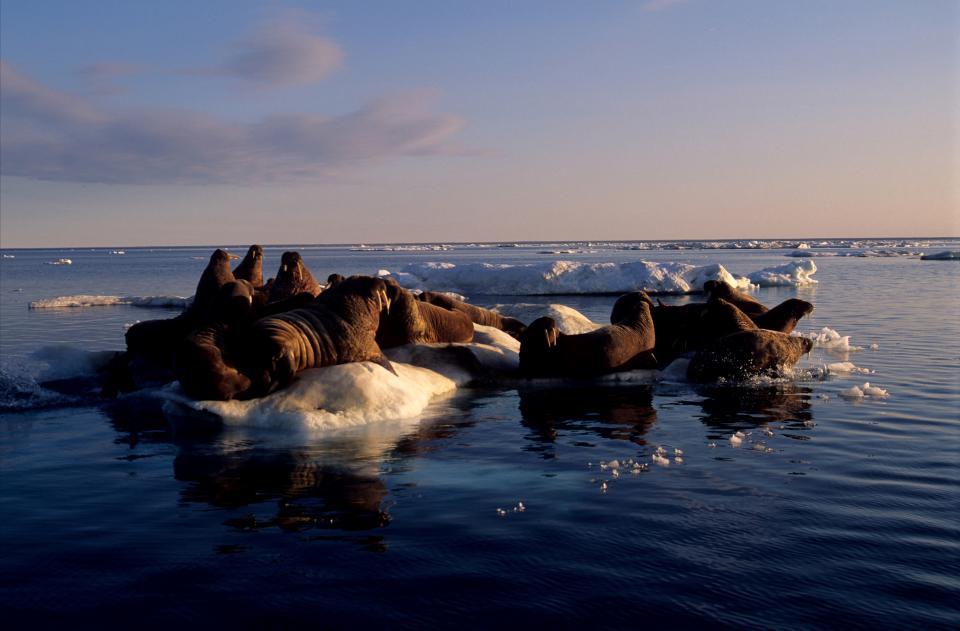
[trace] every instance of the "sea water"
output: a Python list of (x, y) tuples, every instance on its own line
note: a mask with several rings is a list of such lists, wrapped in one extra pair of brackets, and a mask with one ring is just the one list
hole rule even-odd
[[(344, 424), (232, 423), (218, 430), (158, 397), (135, 395), (113, 401), (44, 387), (46, 380), (89, 373), (106, 352), (122, 349), (124, 328), (136, 321), (176, 315), (191, 294), (213, 248), (111, 248), (91, 250), (3, 250), (0, 280), (0, 612), (18, 627), (56, 624), (166, 626), (172, 624), (453, 626), (538, 625), (568, 627), (712, 626), (807, 628), (838, 626), (956, 628), (960, 598), (960, 302), (956, 261), (921, 261), (919, 255), (960, 249), (957, 241), (849, 241), (797, 242), (470, 244), (407, 246), (267, 246), (264, 275), (274, 274), (284, 249), (298, 249), (315, 276), (415, 269), (428, 262), (527, 265), (562, 260), (585, 264), (646, 262), (721, 265), (736, 276), (802, 259), (816, 261), (815, 284), (755, 289), (754, 295), (768, 306), (798, 296), (817, 308), (798, 328), (819, 344), (791, 375), (748, 384), (697, 386), (685, 382), (681, 365), (649, 379), (525, 382), (440, 389), (411, 418), (365, 417)], [(616, 296), (471, 296), (478, 305), (562, 303), (603, 324)], [(68, 296), (93, 296), (83, 305), (110, 302), (102, 297), (161, 297), (135, 304), (30, 309), (30, 303)], [(681, 303), (696, 296), (663, 296), (664, 302)]]

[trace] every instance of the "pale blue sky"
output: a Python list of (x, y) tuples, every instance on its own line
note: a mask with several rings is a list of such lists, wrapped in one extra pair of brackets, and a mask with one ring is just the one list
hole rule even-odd
[(172, 244), (874, 236), (957, 236), (960, 232), (960, 11), (955, 0), (794, 2), (781, 1), (525, 2), (45, 2), (6, 0), (0, 6), (0, 56), (3, 62), (0, 119), (0, 246)]

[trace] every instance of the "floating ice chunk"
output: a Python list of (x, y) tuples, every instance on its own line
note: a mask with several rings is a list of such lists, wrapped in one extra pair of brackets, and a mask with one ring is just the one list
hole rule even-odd
[[(390, 275), (406, 288), (453, 291), (471, 296), (488, 295), (616, 294), (639, 290), (668, 294), (682, 294), (699, 291), (707, 280), (722, 280), (740, 289), (750, 289), (753, 283), (747, 278), (734, 276), (719, 264), (697, 266), (674, 262), (659, 263), (643, 261), (620, 263), (590, 263), (567, 261), (556, 261), (518, 265), (481, 263), (454, 264), (446, 262), (416, 263), (407, 265), (397, 272), (379, 271), (380, 276)], [(815, 269), (808, 261), (757, 272), (770, 284), (810, 284), (809, 276)]]
[(850, 344), (850, 336), (842, 336), (836, 331), (828, 327), (824, 327), (818, 332), (812, 332), (802, 333), (796, 330), (790, 335), (808, 338), (814, 342), (814, 348), (822, 348), (829, 351), (845, 352), (862, 350), (862, 347), (855, 346)]
[(496, 514), (501, 517), (505, 517), (507, 515), (507, 511), (504, 509), (500, 507), (496, 508)]
[(607, 463), (606, 462), (606, 466), (611, 469), (617, 469), (621, 466), (619, 461), (617, 460), (613, 460)]
[(33, 309), (68, 308), (78, 308), (102, 306), (131, 305), (141, 307), (175, 307), (186, 308), (192, 301), (192, 297), (188, 298), (177, 296), (117, 296), (95, 295), (73, 295), (37, 300), (29, 303), (28, 308)]
[(708, 449), (709, 448), (716, 448), (716, 444), (715, 442), (711, 442), (707, 444)]
[(514, 512), (525, 512), (526, 508), (526, 507), (521, 500), (514, 508)]
[(682, 464), (684, 461), (682, 457), (678, 456), (677, 455), (674, 459), (674, 463), (678, 464)]
[(516, 304), (498, 304), (492, 307), (503, 316), (514, 318), (528, 324), (540, 317), (551, 317), (556, 321), (559, 329), (566, 334), (578, 334), (592, 331), (603, 325), (595, 323), (575, 309), (561, 304), (540, 304), (518, 303)]
[(608, 486), (607, 482), (603, 481), (605, 482), (601, 482), (600, 489), (602, 493), (606, 493), (609, 487)]
[(862, 390), (865, 396), (876, 397), (882, 398), (889, 396), (888, 391), (882, 388), (875, 386), (871, 386), (869, 382), (863, 384)]
[(380, 365), (367, 362), (359, 362), (302, 371), (289, 387), (262, 398), (248, 401), (196, 401), (183, 396), (177, 385), (164, 389), (162, 396), (185, 409), (213, 413), (226, 425), (321, 430), (360, 425), (378, 421), (417, 418), (432, 400), (452, 393), (456, 388), (456, 381), (434, 371), (397, 362), (392, 363), (398, 375), (392, 374)]
[(746, 435), (742, 431), (737, 431), (729, 437), (729, 441), (732, 447), (740, 447)]
[(818, 282), (810, 277), (818, 270), (813, 260), (804, 260), (764, 269), (747, 275), (750, 282), (761, 287), (784, 286), (807, 286)]
[(846, 398), (853, 399), (861, 399), (865, 397), (864, 393), (862, 389), (855, 385), (847, 389), (840, 391), (840, 395)]
[(620, 473), (619, 469), (613, 469), (611, 472), (612, 477), (614, 478), (618, 478), (620, 477)]
[(666, 467), (670, 465), (670, 461), (669, 458), (659, 454), (660, 453), (654, 453), (652, 456), (652, 462), (657, 465), (662, 467)]
[(55, 260), (46, 262), (49, 265), (72, 265), (72, 260), (68, 258), (60, 258)]
[(879, 344), (875, 343), (871, 343), (868, 350), (875, 351), (879, 350)]
[(856, 370), (858, 368), (851, 362), (836, 362), (825, 365), (826, 373), (835, 374), (848, 373)]
[(674, 455), (677, 456), (682, 456), (684, 452), (680, 449), (679, 448), (675, 448), (674, 451)]

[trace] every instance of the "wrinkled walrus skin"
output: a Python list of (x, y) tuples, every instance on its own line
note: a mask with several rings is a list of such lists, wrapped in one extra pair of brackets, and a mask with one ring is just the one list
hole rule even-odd
[(758, 329), (735, 333), (722, 337), (696, 353), (688, 367), (687, 376), (690, 381), (699, 382), (714, 382), (721, 379), (730, 380), (740, 380), (769, 371), (793, 367), (813, 346), (813, 342), (807, 338), (791, 336), (780, 332)]
[(387, 294), (391, 302), (390, 314), (382, 314), (376, 337), (377, 342), (382, 349), (395, 347), (411, 343), (464, 343), (473, 341), (474, 329), (473, 323), (468, 315), (460, 311), (451, 310), (418, 300), (412, 293), (404, 289), (393, 279), (386, 279)]
[(419, 299), (424, 302), (455, 311), (466, 313), (472, 322), (480, 325), (491, 326), (506, 332), (518, 340), (526, 326), (521, 322), (513, 318), (503, 316), (495, 311), (472, 305), (442, 293), (426, 291), (420, 294)]
[(243, 336), (242, 348), (237, 350), (242, 359), (239, 363), (242, 372), (252, 379), (253, 384), (246, 396), (261, 396), (286, 385), (302, 370), (351, 362), (372, 361), (380, 363), (392, 370), (376, 342), (375, 337), (382, 312), (389, 311), (390, 302), (384, 281), (370, 277), (355, 276), (344, 280), (303, 307), (257, 320)]
[(544, 317), (536, 320), (521, 334), (520, 371), (527, 376), (592, 376), (639, 368), (656, 368), (656, 359), (653, 354), (656, 340), (650, 300), (643, 291), (620, 296), (613, 309), (612, 318), (617, 318), (615, 323), (587, 333), (566, 336), (561, 332), (552, 318)]

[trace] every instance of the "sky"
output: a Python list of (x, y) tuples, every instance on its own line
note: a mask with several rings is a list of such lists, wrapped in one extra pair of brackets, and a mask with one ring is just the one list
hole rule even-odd
[(953, 0), (808, 0), (659, 0), (575, 2), (534, 1), (300, 2), (222, 0), (153, 2), (4, 0), (0, 5), (0, 247), (336, 243), (960, 236), (960, 4)]

